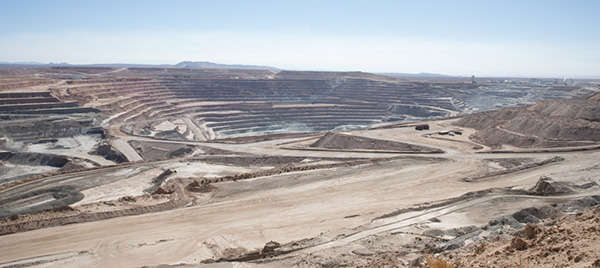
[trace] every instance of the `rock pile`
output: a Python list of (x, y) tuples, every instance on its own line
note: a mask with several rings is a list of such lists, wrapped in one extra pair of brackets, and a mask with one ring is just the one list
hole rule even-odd
[[(598, 199), (594, 198), (595, 202), (589, 199), (578, 202), (569, 202), (562, 205), (556, 206), (554, 214), (563, 216), (553, 216), (537, 223), (528, 223), (519, 229), (487, 237), (458, 250), (446, 252), (447, 256), (451, 257), (454, 263), (460, 267), (600, 267), (600, 245), (596, 240), (600, 235), (600, 208)], [(570, 207), (577, 207), (578, 212), (566, 214), (561, 213)], [(583, 209), (584, 204), (595, 204), (595, 206)]]

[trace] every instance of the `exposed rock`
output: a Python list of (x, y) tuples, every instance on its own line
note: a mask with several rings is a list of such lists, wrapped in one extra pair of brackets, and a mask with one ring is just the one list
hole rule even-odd
[(168, 190), (164, 188), (160, 187), (156, 189), (152, 194), (153, 195), (160, 195), (171, 194), (175, 191), (171, 189)]
[(578, 200), (574, 200), (564, 203), (559, 204), (558, 203), (557, 208), (566, 212), (580, 212), (584, 210), (585, 208), (593, 206), (600, 204), (600, 196), (595, 196), (593, 197), (586, 197)]
[(156, 137), (165, 139), (174, 140), (187, 140), (185, 136), (184, 136), (180, 133), (177, 131), (174, 130), (170, 131), (164, 131), (160, 132), (155, 135)]
[(281, 244), (277, 242), (273, 241), (271, 241), (266, 243), (261, 252), (261, 254), (266, 254), (273, 253), (277, 248), (281, 247)]
[(428, 124), (419, 124), (421, 125), (417, 125), (416, 124), (415, 129), (420, 131), (423, 130), (429, 130), (430, 128)]
[(539, 223), (541, 219), (545, 219), (548, 216), (537, 208), (533, 207), (532, 208), (528, 208), (520, 210), (521, 211), (516, 212), (512, 215), (518, 222), (523, 223)]
[(163, 194), (168, 192), (172, 192), (172, 190), (168, 190), (162, 189), (165, 191), (158, 191), (161, 187), (161, 186), (166, 179), (175, 172), (175, 171), (168, 169), (166, 169), (160, 174), (152, 180), (152, 186), (143, 191), (147, 192), (145, 193), (150, 193)]
[(129, 203), (136, 202), (137, 200), (137, 198), (132, 196), (124, 196), (118, 199), (119, 202), (125, 202)]
[(62, 206), (52, 209), (51, 209), (48, 211), (55, 212), (65, 212), (74, 211), (76, 210), (69, 206)]
[(216, 187), (215, 187), (208, 183), (199, 183), (198, 181), (194, 181), (186, 187), (186, 191), (187, 190), (191, 192), (202, 193), (207, 193), (216, 190)]
[(490, 226), (501, 225), (508, 225), (514, 228), (520, 228), (524, 225), (521, 222), (517, 221), (514, 217), (510, 216), (503, 216), (498, 219), (491, 220), (488, 225)]
[(75, 163), (71, 161), (70, 161), (67, 163), (62, 167), (61, 167), (60, 171), (64, 171), (64, 172), (76, 170), (80, 170), (86, 168), (86, 166), (82, 164)]
[(69, 159), (65, 156), (53, 155), (49, 154), (16, 152), (0, 152), (0, 160), (14, 164), (26, 165), (30, 165), (34, 166), (41, 165), (56, 167), (62, 167), (69, 163)]
[[(597, 240), (599, 228), (596, 227), (600, 221), (600, 206), (584, 208), (582, 212), (567, 214), (552, 213), (555, 215), (561, 215), (556, 218), (546, 219), (538, 225), (528, 224), (518, 230), (485, 237), (478, 241), (460, 249), (443, 253), (447, 256), (451, 255), (457, 267), (519, 267), (525, 264), (529, 267), (600, 267), (600, 257)], [(591, 197), (582, 199), (574, 203), (584, 206), (592, 204), (591, 199), (597, 200)], [(535, 210), (527, 209), (525, 214), (536, 214)], [(560, 209), (568, 209), (570, 206), (556, 206)]]
[(408, 115), (418, 117), (422, 117), (426, 118), (433, 117), (441, 117), (448, 116), (449, 112), (439, 109), (414, 105), (393, 105), (387, 110), (391, 113), (397, 114)]
[(524, 230), (525, 236), (527, 239), (533, 239), (540, 231), (539, 227), (538, 227), (535, 225), (529, 223), (525, 226)]
[(524, 240), (519, 237), (513, 237), (510, 244), (510, 247), (517, 250), (524, 250), (528, 248), (528, 244)]
[(569, 188), (558, 182), (556, 182), (550, 178), (545, 176), (541, 176), (537, 182), (535, 186), (527, 191), (531, 194), (545, 196), (564, 194), (572, 192)]
[(178, 148), (178, 149), (174, 151), (169, 153), (168, 156), (169, 157), (180, 157), (188, 154), (194, 151), (193, 150), (193, 149), (189, 147), (184, 147), (186, 148)]
[(105, 159), (120, 163), (128, 162), (128, 159), (119, 151), (114, 148), (109, 144), (108, 143), (104, 143), (100, 145), (99, 145), (97, 149), (94, 151), (92, 153), (104, 156)]

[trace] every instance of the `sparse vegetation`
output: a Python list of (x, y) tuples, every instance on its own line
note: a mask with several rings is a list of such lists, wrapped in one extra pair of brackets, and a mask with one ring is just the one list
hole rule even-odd
[(426, 255), (426, 263), (428, 268), (455, 268), (454, 264), (447, 260), (443, 258), (439, 257), (435, 257), (428, 255)]

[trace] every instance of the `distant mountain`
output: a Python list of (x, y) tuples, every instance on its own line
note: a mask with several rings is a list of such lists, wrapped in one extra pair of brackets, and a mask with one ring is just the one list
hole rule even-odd
[(80, 65), (70, 65), (68, 66), (85, 67), (103, 67), (122, 68), (175, 68), (174, 65), (166, 64), (137, 64), (117, 63), (110, 63), (108, 64), (100, 64)]
[(247, 65), (233, 65), (213, 63), (212, 62), (198, 61), (195, 62), (191, 61), (183, 61), (173, 66), (179, 68), (202, 69), (255, 69), (268, 70), (279, 71), (282, 69), (267, 66)]
[(245, 65), (233, 65), (223, 64), (201, 61), (196, 62), (190, 61), (184, 61), (174, 65), (168, 64), (134, 64), (120, 63), (98, 64), (84, 64), (82, 65), (78, 64), (74, 65), (67, 63), (47, 63), (49, 64), (34, 62), (18, 62), (14, 63), (4, 62), (0, 62), (0, 69), (28, 69), (54, 67), (101, 67), (124, 68), (175, 68), (198, 69), (249, 69), (268, 70), (279, 71), (282, 69), (267, 66)]
[(432, 73), (420, 73), (416, 74), (404, 73), (377, 73), (377, 74), (386, 76), (399, 77), (420, 77), (424, 78), (431, 77), (448, 77), (447, 75)]

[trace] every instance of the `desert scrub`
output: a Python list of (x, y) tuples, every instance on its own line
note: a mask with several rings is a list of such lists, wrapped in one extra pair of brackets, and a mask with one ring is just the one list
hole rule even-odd
[(432, 257), (428, 255), (426, 257), (427, 268), (454, 268), (455, 266), (450, 262), (442, 258), (436, 257)]

